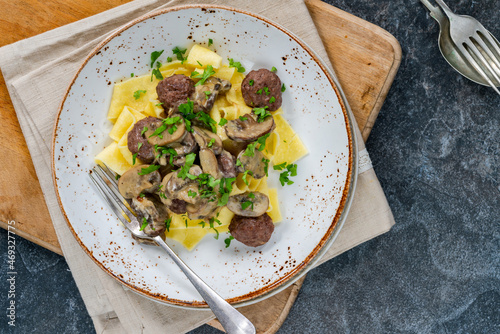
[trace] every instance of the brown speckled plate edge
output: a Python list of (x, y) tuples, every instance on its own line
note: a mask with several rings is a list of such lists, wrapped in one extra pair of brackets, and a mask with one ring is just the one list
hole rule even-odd
[(59, 119), (69, 92), (81, 71), (90, 59), (110, 41), (125, 30), (145, 20), (165, 13), (195, 8), (226, 10), (254, 17), (280, 30), (299, 44), (314, 60), (320, 67), (330, 82), (336, 94), (344, 115), (349, 144), (349, 169), (343, 194), (335, 216), (327, 232), (314, 249), (305, 259), (302, 263), (289, 272), (285, 274), (279, 279), (256, 291), (226, 300), (236, 306), (245, 306), (265, 299), (285, 289), (296, 281), (311, 269), (320, 259), (333, 243), (337, 237), (345, 221), (352, 202), (357, 180), (357, 170), (358, 166), (356, 138), (353, 127), (352, 113), (342, 90), (336, 78), (316, 53), (300, 39), (286, 29), (262, 16), (246, 11), (225, 6), (213, 5), (186, 5), (184, 6), (177, 6), (153, 12), (140, 17), (117, 29), (100, 43), (96, 47), (85, 59), (73, 78), (65, 93), (58, 110), (53, 130), (51, 157), (52, 177), (59, 206), (69, 228), (76, 240), (88, 256), (105, 272), (131, 290), (154, 301), (184, 308), (207, 308), (207, 303), (191, 302), (169, 298), (164, 298), (151, 293), (133, 285), (117, 277), (98, 261), (81, 241), (71, 224), (62, 204), (58, 190), (55, 166), (55, 144)]

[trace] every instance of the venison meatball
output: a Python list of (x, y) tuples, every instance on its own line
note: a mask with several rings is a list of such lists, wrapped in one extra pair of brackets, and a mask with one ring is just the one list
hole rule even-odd
[(237, 240), (250, 247), (258, 247), (268, 242), (274, 230), (274, 225), (270, 216), (266, 212), (262, 215), (257, 217), (246, 217), (235, 215), (232, 220), (229, 226), (229, 230), (232, 236)]
[(151, 124), (156, 123), (159, 119), (155, 117), (150, 116), (140, 120), (136, 123), (132, 129), (128, 134), (127, 139), (127, 145), (130, 152), (137, 155), (144, 163), (152, 163), (155, 157), (154, 150), (153, 146), (148, 142), (143, 130), (147, 128), (151, 127)]
[(159, 82), (156, 88), (157, 93), (159, 101), (163, 103), (163, 108), (167, 111), (175, 108), (182, 104), (187, 102), (187, 99), (191, 97), (195, 91), (194, 81), (190, 78), (181, 74), (177, 74), (166, 78)]
[(282, 84), (280, 78), (274, 73), (266, 69), (260, 69), (256, 71), (254, 70), (248, 73), (241, 85), (242, 94), (246, 104), (253, 108), (261, 108), (268, 107), (268, 111), (275, 111), (282, 105), (282, 95), (281, 88)]

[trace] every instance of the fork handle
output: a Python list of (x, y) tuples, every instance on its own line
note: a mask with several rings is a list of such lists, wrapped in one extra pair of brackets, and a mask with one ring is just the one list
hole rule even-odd
[(443, 12), (439, 7), (434, 6), (427, 0), (420, 0), (421, 3), (425, 5), (425, 6), (430, 12), (430, 16), (432, 17), (440, 24), (446, 17)]
[(169, 255), (172, 259), (179, 267), (191, 282), (206, 302), (225, 330), (229, 334), (256, 334), (255, 326), (244, 316), (222, 298), (187, 266), (177, 255), (164, 241), (160, 236), (153, 238)]

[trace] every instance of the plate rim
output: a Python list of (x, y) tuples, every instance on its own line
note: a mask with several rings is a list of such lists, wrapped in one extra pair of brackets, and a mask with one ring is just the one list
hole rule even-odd
[(189, 309), (207, 309), (208, 305), (204, 302), (193, 302), (165, 297), (160, 297), (150, 292), (144, 290), (122, 279), (114, 274), (93, 256), (92, 252), (87, 248), (73, 228), (64, 208), (59, 193), (56, 172), (55, 145), (60, 117), (69, 93), (80, 74), (89, 61), (93, 57), (113, 39), (126, 30), (141, 22), (156, 16), (188, 9), (214, 9), (240, 13), (257, 19), (278, 29), (301, 46), (311, 57), (325, 74), (335, 92), (344, 116), (349, 147), (349, 163), (344, 190), (335, 215), (326, 233), (309, 255), (303, 260), (301, 264), (268, 285), (250, 293), (227, 299), (225, 300), (236, 307), (249, 305), (266, 299), (284, 290), (294, 283), (312, 269), (337, 238), (344, 224), (352, 203), (357, 182), (358, 168), (358, 155), (357, 138), (354, 127), (353, 115), (344, 93), (335, 75), (325, 63), (322, 58), (299, 37), (279, 24), (261, 15), (248, 11), (228, 6), (209, 4), (192, 4), (188, 5), (174, 6), (154, 11), (138, 17), (115, 29), (106, 37), (86, 56), (70, 82), (59, 105), (52, 132), (51, 155), (51, 169), (52, 179), (59, 207), (69, 229), (80, 246), (89, 257), (105, 272), (111, 277), (132, 291), (153, 301), (166, 305)]

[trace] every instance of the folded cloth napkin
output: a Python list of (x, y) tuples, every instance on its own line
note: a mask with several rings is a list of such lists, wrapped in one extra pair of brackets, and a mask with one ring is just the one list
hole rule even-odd
[[(96, 266), (81, 248), (71, 233), (59, 209), (51, 176), (51, 160), (50, 149), (54, 122), (60, 103), (73, 76), (86, 56), (98, 43), (115, 30), (129, 21), (154, 10), (171, 6), (198, 3), (213, 3), (222, 4), (254, 12), (277, 22), (300, 37), (331, 67), (325, 50), (306, 7), (302, 0), (280, 0), (264, 2), (254, 2), (242, 0), (224, 1), (208, 0), (202, 1), (174, 0), (170, 1), (152, 0), (136, 0), (100, 14), (13, 44), (0, 48), (0, 65), (38, 176), (51, 217), (64, 255), (98, 333), (183, 333), (193, 329), (214, 318), (210, 311), (189, 310), (158, 304), (127, 290)], [(394, 223), (392, 214), (374, 171), (357, 127), (355, 127), (360, 157), (358, 183), (351, 209), (342, 230), (333, 245), (318, 263), (319, 264), (363, 242), (388, 231)]]

